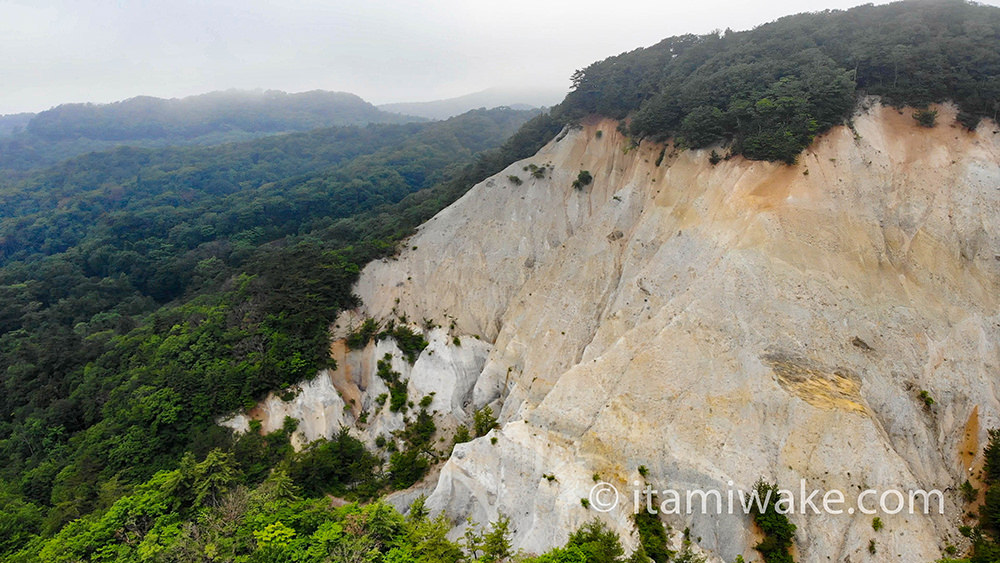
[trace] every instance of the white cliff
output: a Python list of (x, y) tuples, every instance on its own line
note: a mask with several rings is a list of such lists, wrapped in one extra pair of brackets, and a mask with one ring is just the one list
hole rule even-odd
[[(483, 522), (507, 513), (516, 529), (515, 546), (537, 552), (563, 542), (570, 531), (598, 513), (581, 505), (598, 476), (622, 490), (620, 507), (602, 516), (631, 544), (632, 490), (642, 464), (654, 489), (750, 488), (759, 477), (796, 489), (801, 478), (812, 488), (855, 494), (863, 489), (942, 489), (946, 500), (945, 515), (880, 514), (886, 529), (875, 533), (870, 515), (794, 515), (798, 561), (932, 561), (948, 542), (961, 542), (955, 530), (965, 509), (955, 488), (976, 469), (987, 428), (1000, 426), (1000, 308), (1000, 135), (991, 121), (972, 134), (952, 124), (954, 111), (943, 107), (936, 129), (919, 128), (908, 112), (875, 106), (855, 117), (853, 129), (839, 126), (816, 141), (794, 167), (735, 158), (711, 165), (706, 150), (683, 151), (648, 143), (632, 148), (610, 121), (594, 119), (477, 186), (420, 228), (398, 257), (369, 264), (356, 287), (364, 307), (338, 321), (346, 327), (358, 317), (454, 320), (454, 328), (431, 332), (431, 345), (406, 375), (414, 398), (435, 391), (434, 408), (459, 422), (484, 404), (501, 413), (501, 428), (458, 448), (439, 474), (428, 505), (460, 521), (467, 515)], [(741, 513), (667, 516), (674, 532), (686, 528), (713, 560), (754, 559), (755, 532), (749, 518)], [(358, 352), (329, 378), (340, 394), (370, 408), (373, 366), (382, 350)], [(307, 437), (328, 433), (338, 405), (324, 384), (317, 387), (324, 414), (293, 402), (272, 412), (313, 418)], [(595, 179), (581, 190), (571, 186), (582, 169)], [(546, 169), (540, 179), (524, 169), (530, 164)], [(368, 421), (392, 428), (390, 416)], [(922, 390), (936, 401), (929, 408), (919, 396)], [(459, 348), (449, 342), (454, 334), (465, 335)], [(875, 556), (867, 552), (871, 538), (879, 545)]]

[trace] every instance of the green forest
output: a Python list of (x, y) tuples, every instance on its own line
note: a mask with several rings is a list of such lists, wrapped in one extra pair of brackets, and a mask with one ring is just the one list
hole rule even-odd
[[(116, 501), (163, 471), (175, 471), (193, 458), (211, 469), (219, 458), (233, 462), (231, 477), (210, 475), (244, 487), (258, 487), (273, 467), (284, 467), (296, 487), (316, 496), (335, 491), (351, 498), (371, 499), (393, 483), (413, 483), (381, 470), (382, 462), (347, 435), (296, 455), (284, 433), (235, 437), (212, 422), (218, 416), (252, 404), (266, 393), (309, 378), (328, 363), (327, 326), (341, 308), (355, 305), (350, 287), (364, 262), (392, 253), (398, 240), (476, 183), (514, 160), (534, 154), (560, 127), (546, 115), (499, 109), (474, 111), (444, 122), (323, 129), (222, 146), (151, 149), (124, 147), (74, 158), (0, 187), (0, 373), (4, 374), (0, 399), (0, 491), (6, 501), (0, 509), (0, 554), (6, 559), (46, 558), (42, 543), (69, 523), (104, 517)], [(379, 476), (359, 483), (359, 475)]]
[(379, 123), (402, 123), (425, 121), (421, 118), (382, 111), (359, 97), (349, 93), (318, 91), (290, 94), (278, 91), (249, 91), (229, 90), (176, 99), (165, 99), (143, 96), (109, 104), (64, 104), (37, 114), (19, 114), (0, 117), (0, 168), (8, 173), (56, 163), (60, 160), (121, 145), (137, 147), (158, 147), (182, 145), (212, 145), (247, 140), (273, 134), (312, 130), (325, 127)]
[[(748, 159), (790, 162), (821, 133), (848, 120), (864, 95), (898, 106), (951, 101), (958, 105), (961, 125), (970, 128), (1000, 112), (1000, 9), (950, 0), (905, 2), (793, 16), (746, 31), (679, 36), (595, 63), (574, 74), (571, 94), (549, 113), (481, 109), (441, 122), (412, 122), (369, 112), (363, 103), (344, 115), (323, 111), (324, 98), (249, 102), (224, 115), (209, 96), (179, 110), (174, 102), (137, 99), (114, 106), (73, 106), (5, 121), (0, 140), (0, 460), (0, 559), (7, 561), (351, 561), (378, 563), (523, 560), (544, 563), (700, 561), (686, 543), (680, 552), (669, 551), (659, 521), (636, 520), (641, 548), (626, 560), (620, 538), (595, 520), (579, 528), (565, 545), (537, 557), (512, 552), (510, 520), (473, 523), (459, 542), (446, 537), (456, 523), (429, 515), (420, 498), (403, 514), (379, 500), (385, 493), (410, 486), (427, 472), (429, 443), (441, 439), (424, 405), (414, 409), (392, 455), (368, 451), (346, 431), (296, 451), (290, 445), (294, 419), (276, 432), (235, 435), (212, 422), (330, 367), (328, 327), (339, 311), (357, 305), (351, 286), (368, 261), (393, 255), (405, 236), (478, 182), (533, 154), (561, 130), (594, 113), (617, 119), (634, 142), (674, 140), (684, 149), (719, 145)], [(984, 512), (982, 528), (968, 529), (978, 561), (993, 561), (1000, 512)], [(759, 551), (785, 561), (795, 527), (766, 513), (754, 518), (779, 530), (780, 538)], [(487, 432), (496, 419), (478, 412), (475, 435)], [(392, 387), (393, 373), (386, 363), (379, 373)], [(580, 175), (580, 189), (595, 179)]]
[(790, 162), (819, 134), (850, 119), (859, 96), (877, 96), (890, 105), (924, 107), (929, 103), (951, 101), (960, 107), (959, 121), (972, 130), (984, 116), (996, 120), (1000, 106), (1000, 13), (995, 7), (953, 0), (937, 1), (917, 0), (880, 6), (866, 5), (844, 11), (828, 11), (795, 15), (739, 33), (728, 30), (702, 35), (685, 35), (668, 38), (655, 45), (605, 59), (577, 72), (573, 77), (574, 88), (555, 112), (561, 119), (572, 120), (594, 113), (628, 121), (627, 132), (637, 140), (674, 138), (682, 147), (699, 148), (724, 142), (732, 153), (751, 159)]

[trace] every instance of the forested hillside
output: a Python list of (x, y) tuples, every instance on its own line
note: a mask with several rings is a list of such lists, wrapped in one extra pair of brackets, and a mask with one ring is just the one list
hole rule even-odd
[(317, 91), (293, 94), (276, 91), (241, 91), (233, 90), (175, 99), (163, 99), (145, 96), (108, 104), (65, 104), (37, 114), (21, 114), (0, 117), (0, 169), (19, 170), (52, 164), (65, 158), (122, 145), (148, 147), (161, 147), (175, 145), (210, 145), (247, 140), (263, 136), (335, 126), (415, 122), (423, 119), (380, 110), (357, 96), (349, 93)]
[(573, 75), (574, 88), (555, 113), (568, 120), (593, 113), (629, 120), (628, 132), (636, 138), (663, 139), (674, 136), (683, 147), (699, 148), (721, 142), (729, 143), (731, 153), (759, 160), (793, 161), (815, 136), (849, 118), (860, 95), (880, 96), (886, 103), (923, 107), (932, 102), (954, 101), (961, 109), (959, 119), (965, 127), (974, 128), (982, 117), (997, 118), (1000, 97), (1000, 9), (954, 0), (941, 2), (922, 0), (790, 16), (745, 32), (726, 32), (670, 37), (653, 46), (612, 57), (593, 64)]
[[(274, 433), (234, 436), (213, 422), (218, 416), (251, 406), (269, 391), (280, 391), (329, 365), (328, 327), (339, 311), (357, 303), (350, 289), (364, 263), (392, 254), (400, 240), (479, 181), (534, 153), (564, 127), (593, 114), (614, 117), (633, 141), (674, 139), (681, 148), (713, 147), (752, 159), (792, 162), (818, 134), (849, 119), (859, 100), (871, 94), (896, 105), (954, 101), (963, 126), (971, 128), (1000, 111), (1000, 9), (950, 0), (945, 2), (909, 2), (787, 17), (749, 31), (680, 36), (595, 63), (574, 75), (574, 90), (548, 115), (502, 109), (474, 111), (441, 123), (371, 123), (397, 120), (350, 96), (333, 99), (324, 94), (248, 98), (220, 114), (217, 95), (171, 101), (140, 98), (108, 106), (62, 106), (26, 121), (24, 115), (0, 122), (10, 134), (0, 140), (0, 463), (0, 559), (15, 561), (418, 561), (499, 560), (509, 533), (503, 520), (467, 535), (464, 551), (444, 537), (450, 523), (427, 518), (419, 503), (406, 519), (381, 503), (333, 507), (326, 494), (365, 502), (425, 474), (427, 462), (418, 455), (393, 462), (369, 451), (345, 432), (295, 453), (288, 442), (296, 422)], [(618, 537), (593, 523), (538, 562), (623, 561)], [(668, 560), (667, 546), (648, 522), (638, 522), (644, 547), (631, 560)], [(418, 420), (400, 439), (415, 452), (437, 437), (432, 422)], [(300, 129), (310, 131), (246, 140), (251, 137)]]
[[(514, 159), (530, 155), (557, 130), (550, 118), (540, 116), (502, 147), (494, 149), (533, 114), (504, 109), (472, 112), (440, 123), (336, 128), (213, 148), (151, 149), (123, 148), (70, 160), (2, 191), (0, 282), (0, 373), (4, 373), (0, 403), (0, 455), (4, 460), (0, 487), (14, 512), (0, 515), (0, 534), (51, 535), (67, 522), (91, 512), (162, 469), (173, 469), (186, 451), (202, 457), (215, 448), (240, 452), (234, 459), (249, 483), (259, 482), (273, 464), (291, 455), (285, 435), (237, 442), (212, 422), (216, 416), (250, 404), (264, 393), (313, 376), (328, 361), (327, 326), (339, 309), (354, 303), (350, 288), (361, 264), (393, 251), (395, 241), (481, 179)], [(368, 497), (385, 485), (370, 472), (348, 472), (341, 483), (331, 479), (325, 484), (347, 494), (347, 486), (368, 475)], [(0, 541), (3, 550), (20, 548), (20, 541)], [(361, 447), (359, 463), (372, 464)]]

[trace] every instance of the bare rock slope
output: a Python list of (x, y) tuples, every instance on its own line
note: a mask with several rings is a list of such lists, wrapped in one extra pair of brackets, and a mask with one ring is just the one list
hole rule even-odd
[[(448, 404), (456, 420), (489, 403), (500, 413), (502, 428), (457, 448), (436, 479), (429, 507), (486, 522), (503, 512), (513, 519), (516, 546), (538, 552), (565, 541), (567, 533), (599, 513), (582, 506), (597, 476), (622, 491), (620, 505), (602, 516), (634, 544), (629, 520), (639, 479), (658, 489), (749, 489), (760, 476), (788, 488), (842, 489), (849, 500), (863, 489), (944, 490), (945, 515), (879, 514), (886, 528), (876, 533), (870, 514), (795, 514), (797, 561), (930, 561), (940, 556), (966, 510), (955, 488), (976, 471), (987, 428), (1000, 426), (1000, 348), (1000, 135), (991, 121), (972, 134), (952, 124), (955, 112), (942, 107), (937, 128), (919, 128), (909, 113), (876, 105), (818, 139), (793, 167), (734, 158), (711, 165), (707, 151), (682, 151), (646, 142), (633, 148), (610, 121), (592, 120), (484, 182), (421, 227), (400, 256), (368, 265), (356, 289), (365, 304), (355, 317), (455, 320), (450, 334), (480, 336), (486, 343), (468, 391)], [(755, 532), (747, 515), (696, 513), (665, 516), (675, 531), (687, 528), (712, 560), (755, 559)], [(593, 183), (576, 189), (572, 183), (583, 169), (593, 174)]]

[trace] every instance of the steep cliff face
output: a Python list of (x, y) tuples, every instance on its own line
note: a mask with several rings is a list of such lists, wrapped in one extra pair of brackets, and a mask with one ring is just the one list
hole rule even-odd
[[(622, 491), (620, 506), (602, 516), (629, 540), (636, 481), (647, 480), (656, 489), (749, 489), (760, 476), (788, 488), (840, 489), (849, 497), (866, 488), (945, 490), (945, 515), (879, 514), (886, 529), (874, 532), (871, 515), (795, 514), (797, 559), (807, 562), (835, 560), (926, 561), (939, 557), (945, 542), (960, 543), (954, 531), (965, 509), (955, 487), (976, 471), (987, 428), (1000, 426), (1000, 309), (1000, 136), (994, 123), (983, 123), (975, 134), (951, 125), (955, 112), (942, 107), (937, 128), (919, 128), (908, 112), (875, 106), (820, 138), (793, 167), (733, 158), (711, 165), (707, 151), (686, 151), (647, 143), (631, 148), (611, 121), (593, 120), (555, 140), (534, 156), (486, 180), (423, 226), (397, 258), (368, 265), (357, 287), (364, 309), (339, 319), (344, 331), (359, 316), (455, 319), (450, 334), (482, 336), (482, 363), (465, 362), (456, 397), (437, 406), (460, 421), (474, 408), (491, 403), (501, 415), (502, 429), (458, 447), (438, 477), (428, 504), (453, 516), (488, 521), (503, 513), (513, 518), (516, 546), (535, 552), (564, 541), (568, 532), (597, 514), (581, 505), (598, 475)], [(747, 515), (695, 513), (665, 517), (675, 531), (689, 527), (702, 549), (723, 561), (754, 554), (755, 533)], [(419, 374), (420, 356), (409, 385), (438, 380), (441, 394), (452, 384), (434, 374), (455, 372), (442, 354), (436, 367)], [(578, 190), (572, 185), (581, 169), (591, 172), (594, 182)], [(877, 540), (876, 555), (867, 553), (870, 539)]]

